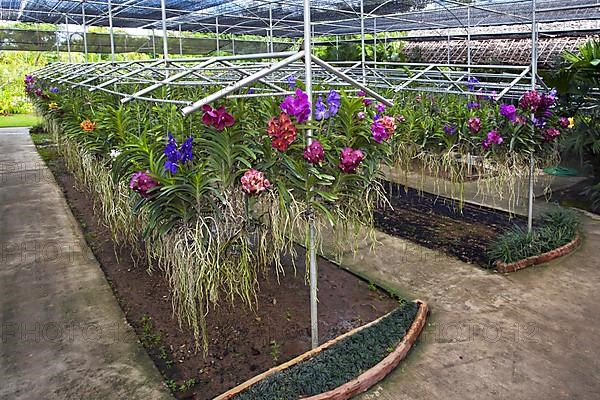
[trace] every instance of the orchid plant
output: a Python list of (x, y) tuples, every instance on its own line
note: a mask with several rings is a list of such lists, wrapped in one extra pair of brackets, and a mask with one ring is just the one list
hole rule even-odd
[[(374, 204), (383, 200), (381, 165), (391, 165), (403, 145), (429, 152), (457, 150), (489, 155), (542, 149), (560, 138), (566, 124), (554, 107), (555, 93), (525, 95), (518, 105), (499, 104), (484, 96), (469, 99), (428, 95), (404, 96), (392, 108), (368, 98), (363, 91), (355, 95), (317, 87), (318, 95), (310, 99), (294, 76), (287, 80), (294, 94), (275, 101), (265, 98), (224, 100), (203, 107), (201, 111), (185, 119), (173, 105), (132, 102), (124, 106), (113, 94), (52, 87), (30, 75), (25, 80), (26, 90), (40, 111), (55, 128), (67, 164), (83, 187), (96, 192), (98, 205), (117, 242), (135, 245), (143, 238), (147, 257), (164, 272), (172, 287), (174, 308), (182, 321), (190, 325), (206, 349), (205, 315), (223, 296), (232, 301), (237, 297), (252, 307), (257, 287), (257, 273), (272, 265), (280, 271), (282, 254), (295, 252), (295, 239), (313, 223), (317, 226), (317, 245), (321, 228), (330, 226), (343, 246), (346, 236), (363, 227), (372, 228)], [(180, 92), (200, 89), (176, 88), (170, 94), (176, 97)]]

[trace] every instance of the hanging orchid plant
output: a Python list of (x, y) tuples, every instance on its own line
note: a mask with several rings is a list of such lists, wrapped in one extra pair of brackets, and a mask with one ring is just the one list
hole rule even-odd
[[(383, 199), (380, 185), (381, 165), (391, 165), (405, 154), (414, 156), (470, 152), (492, 158), (512, 153), (544, 150), (560, 139), (572, 122), (555, 111), (555, 94), (528, 93), (516, 104), (499, 104), (484, 94), (467, 98), (403, 93), (392, 107), (373, 101), (360, 91), (355, 95), (325, 88), (315, 88), (322, 94), (310, 99), (294, 76), (287, 81), (295, 90), (294, 94), (278, 100), (261, 97), (237, 100), (223, 100), (221, 104), (204, 105), (199, 113), (185, 120), (173, 105), (136, 102), (122, 105), (117, 97), (100, 91), (72, 90), (52, 86), (30, 75), (24, 80), (25, 90), (43, 115), (60, 133), (60, 149), (78, 182), (97, 192), (97, 201), (116, 241), (137, 244), (144, 238), (146, 254), (164, 271), (171, 285), (175, 310), (182, 321), (188, 323), (206, 347), (207, 339), (203, 327), (205, 315), (219, 300), (240, 298), (249, 305), (254, 301), (258, 271), (272, 265), (280, 269), (280, 255), (295, 252), (294, 239), (313, 220), (317, 227), (317, 243), (322, 226), (332, 226), (340, 244), (346, 244), (345, 234), (358, 231), (359, 227), (372, 227), (372, 211), (376, 202)], [(201, 89), (173, 88), (170, 95), (197, 90), (194, 96), (202, 97)], [(477, 82), (468, 82), (476, 90)]]

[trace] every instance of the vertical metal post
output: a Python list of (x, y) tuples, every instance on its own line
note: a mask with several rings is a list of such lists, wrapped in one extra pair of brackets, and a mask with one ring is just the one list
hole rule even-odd
[(471, 9), (470, 5), (467, 5), (467, 56), (468, 74), (469, 80), (471, 77)]
[(220, 36), (219, 31), (219, 20), (218, 16), (216, 17), (215, 18), (215, 22), (216, 40), (216, 48), (217, 56), (220, 51), (220, 47), (219, 36)]
[(168, 34), (166, 24), (166, 2), (165, 0), (161, 0), (161, 22), (163, 34), (163, 57), (166, 65), (168, 58)]
[[(318, 337), (317, 289), (317, 266), (315, 242), (315, 227), (313, 217), (311, 216), (309, 231), (309, 244), (308, 248), (309, 256), (310, 298), (311, 330), (311, 340), (312, 348), (316, 348), (319, 342)], [(312, 107), (312, 49), (311, 24), (311, 11), (310, 0), (304, 0), (304, 28), (305, 70), (305, 90)], [(312, 129), (306, 130), (306, 142), (308, 146), (312, 143)], [(312, 111), (309, 115), (308, 125), (312, 119)]]
[(361, 53), (362, 75), (362, 83), (366, 85), (366, 64), (365, 41), (365, 34), (364, 11), (364, 0), (360, 0), (360, 18), (361, 40)]
[[(469, 4), (467, 4), (467, 62), (468, 70), (467, 68), (468, 76), (468, 80), (471, 81), (471, 8)], [(469, 151), (467, 154), (467, 176), (471, 178), (472, 168), (471, 155)], [(470, 88), (467, 90), (472, 91)]]
[(448, 27), (447, 32), (448, 32), (447, 41), (447, 64), (450, 64), (451, 60), (451, 47), (450, 34), (450, 30)]
[(59, 32), (57, 31), (55, 31), (56, 45), (57, 61), (60, 62), (60, 43)]
[(339, 61), (339, 37), (338, 35), (334, 36), (336, 37), (336, 61)]
[(232, 54), (235, 55), (235, 38), (233, 34), (231, 39), (232, 43)]
[(111, 58), (112, 62), (115, 62), (115, 53), (114, 32), (113, 28), (112, 11), (112, 1), (108, 0), (108, 6), (109, 28), (110, 41), (111, 53)]
[(183, 54), (183, 50), (182, 35), (181, 25), (180, 23), (178, 27), (179, 33), (179, 48), (180, 56), (184, 55)]
[(270, 4), (269, 9), (269, 41), (270, 47), (269, 45), (269, 50), (272, 54), (273, 50), (273, 30), (272, 11), (272, 7)]
[[(538, 29), (536, 17), (536, 0), (532, 0), (532, 40), (531, 73), (531, 89), (536, 91), (537, 63), (538, 59), (537, 48)], [(534, 181), (535, 165), (533, 151), (530, 155), (529, 165), (528, 196), (528, 231), (531, 232), (533, 225), (533, 214), (534, 192)], [(532, 123), (532, 135), (535, 135), (535, 127)]]
[(65, 17), (65, 26), (67, 42), (68, 62), (71, 63), (72, 61), (71, 53), (70, 40), (70, 36), (68, 18), (66, 14)]
[(87, 28), (86, 21), (85, 4), (85, 0), (82, 1), (81, 8), (82, 20), (83, 34), (84, 50), (85, 62), (89, 62), (88, 52), (87, 39)]
[(151, 29), (152, 41), (152, 46), (153, 58), (156, 58), (156, 46), (155, 33), (154, 29)]
[(377, 66), (377, 29), (376, 18), (374, 18), (373, 21), (373, 31), (374, 29), (373, 38), (373, 45), (374, 63), (374, 67), (376, 70)]

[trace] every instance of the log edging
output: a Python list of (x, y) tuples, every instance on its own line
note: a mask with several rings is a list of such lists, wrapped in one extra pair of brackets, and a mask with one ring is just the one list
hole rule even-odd
[[(377, 364), (354, 379), (339, 387), (318, 395), (302, 398), (306, 400), (344, 400), (367, 390), (390, 373), (408, 353), (410, 349), (417, 339), (424, 326), (429, 309), (426, 303), (419, 300), (414, 301), (419, 305), (416, 316), (409, 329), (398, 345), (393, 351)], [(316, 348), (304, 353), (293, 359), (256, 376), (218, 396), (212, 400), (228, 400), (262, 380), (275, 373), (281, 371), (312, 357), (343, 339), (377, 323), (388, 315), (389, 313), (373, 321), (352, 330), (329, 341)]]

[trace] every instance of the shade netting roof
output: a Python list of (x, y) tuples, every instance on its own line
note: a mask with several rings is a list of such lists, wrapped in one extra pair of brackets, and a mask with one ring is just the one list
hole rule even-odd
[[(481, 0), (472, 2), (468, 7), (463, 0), (363, 0), (366, 31), (404, 31), (420, 29), (452, 28), (472, 26), (488, 26), (525, 23), (532, 20), (532, 0)], [(272, 35), (279, 37), (301, 37), (303, 30), (303, 13), (302, 2), (297, 0), (166, 0), (166, 21), (168, 29), (191, 31), (268, 35), (272, 25)], [(108, 26), (109, 0), (0, 0), (0, 19), (28, 22), (64, 23), (66, 17), (70, 23), (82, 24), (85, 12), (87, 25)], [(360, 0), (311, 0), (313, 28), (316, 35), (360, 34)], [(162, 17), (160, 0), (111, 0), (113, 27), (142, 28), (161, 28)], [(600, 19), (600, 7), (596, 0), (537, 0), (537, 20), (543, 22)]]

